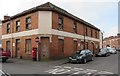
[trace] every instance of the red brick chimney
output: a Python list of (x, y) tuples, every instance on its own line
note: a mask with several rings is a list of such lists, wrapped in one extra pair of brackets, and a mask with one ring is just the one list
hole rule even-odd
[(4, 15), (4, 20), (10, 19), (10, 16)]

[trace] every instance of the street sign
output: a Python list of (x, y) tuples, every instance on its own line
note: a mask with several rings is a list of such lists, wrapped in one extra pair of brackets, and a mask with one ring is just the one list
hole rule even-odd
[(39, 37), (36, 37), (35, 40), (36, 43), (40, 42), (39, 41)]
[(36, 36), (35, 41), (37, 44), (37, 55), (36, 53), (37, 57), (37, 62), (39, 60), (38, 56), (38, 52), (39, 42), (39, 37), (37, 37)]

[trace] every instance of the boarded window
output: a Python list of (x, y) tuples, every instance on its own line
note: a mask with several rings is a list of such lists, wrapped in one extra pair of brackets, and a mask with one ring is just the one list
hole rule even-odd
[(97, 38), (97, 31), (95, 31), (95, 38)]
[(93, 35), (92, 29), (91, 28), (91, 38)]
[(85, 36), (88, 36), (87, 31), (87, 26), (85, 29)]
[(59, 46), (59, 51), (62, 57), (64, 53), (64, 40), (63, 39), (59, 39), (59, 44), (58, 48)]
[(77, 51), (77, 41), (74, 41), (74, 51)]
[(25, 43), (26, 41), (25, 46), (25, 52), (30, 54), (32, 49), (31, 48), (31, 39), (26, 39)]
[(10, 51), (10, 41), (7, 41), (6, 44), (6, 51)]

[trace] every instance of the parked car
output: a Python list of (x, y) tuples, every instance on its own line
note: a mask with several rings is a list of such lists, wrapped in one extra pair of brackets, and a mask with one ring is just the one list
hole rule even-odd
[(7, 59), (10, 58), (11, 54), (10, 51), (4, 51), (3, 48), (0, 48), (0, 59), (2, 62), (6, 62)]
[(12, 76), (10, 74), (6, 73), (1, 70), (0, 71), (0, 76)]
[(117, 54), (117, 52), (115, 48), (110, 48), (112, 47), (108, 48), (110, 53), (113, 54)]
[(93, 61), (93, 55), (92, 51), (88, 50), (79, 50), (81, 51), (77, 51), (76, 53), (69, 57), (69, 62), (73, 63), (74, 62), (81, 62), (86, 63), (88, 61)]
[(110, 56), (110, 53), (108, 48), (103, 48), (99, 50), (101, 51), (97, 54), (95, 55), (98, 56), (106, 56), (104, 57), (109, 56)]
[(117, 51), (120, 52), (120, 48), (116, 48)]

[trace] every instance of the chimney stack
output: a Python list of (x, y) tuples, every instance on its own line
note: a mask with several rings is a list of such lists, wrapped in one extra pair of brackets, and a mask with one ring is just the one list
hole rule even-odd
[(10, 16), (4, 15), (4, 20), (10, 19)]

